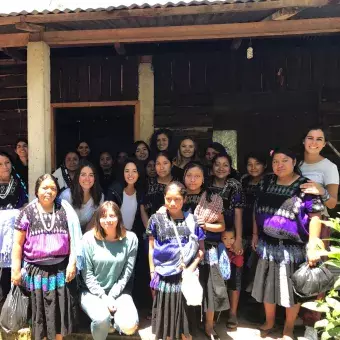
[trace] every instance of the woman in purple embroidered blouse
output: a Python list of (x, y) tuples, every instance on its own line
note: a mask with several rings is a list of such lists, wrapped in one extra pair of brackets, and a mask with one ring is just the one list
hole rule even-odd
[(262, 337), (268, 336), (274, 328), (276, 305), (280, 305), (286, 308), (286, 319), (282, 338), (287, 340), (293, 338), (294, 324), (300, 308), (299, 300), (294, 293), (290, 277), (300, 265), (308, 258), (310, 266), (314, 265), (319, 258), (315, 251), (318, 244), (322, 246), (322, 242), (319, 238), (321, 228), (320, 217), (324, 207), (319, 196), (315, 196), (303, 193), (299, 186), (308, 181), (299, 173), (295, 154), (287, 149), (276, 149), (272, 156), (273, 174), (264, 177), (259, 184), (259, 194), (255, 203), (255, 209), (252, 244), (260, 258), (256, 270), (252, 295), (258, 302), (264, 302), (266, 317), (266, 323), (260, 328)]
[[(35, 339), (39, 340), (44, 338), (60, 340), (64, 336), (75, 331), (77, 311), (77, 287), (75, 278), (76, 268), (81, 269), (82, 256), (81, 237), (81, 231), (78, 218), (72, 207), (65, 201), (56, 200), (59, 189), (57, 180), (51, 175), (47, 174), (38, 178), (35, 188), (35, 194), (37, 198), (22, 210), (16, 222), (12, 255), (12, 284), (17, 285), (22, 284), (29, 293), (31, 298), (32, 314), (32, 332)], [(23, 270), (21, 269), (22, 259), (25, 263)]]

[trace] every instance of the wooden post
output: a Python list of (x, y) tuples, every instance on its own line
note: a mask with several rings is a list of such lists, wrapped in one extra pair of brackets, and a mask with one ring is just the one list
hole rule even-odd
[(140, 104), (140, 139), (148, 142), (154, 130), (154, 76), (152, 64), (152, 56), (142, 56), (140, 60), (139, 69), (139, 97), (138, 97)]
[(27, 46), (27, 101), (28, 112), (27, 116), (28, 122), (29, 165), (29, 191), (30, 199), (34, 199), (34, 187), (37, 179), (40, 175), (51, 172), (51, 123), (50, 90), (50, 47), (44, 42), (29, 42)]

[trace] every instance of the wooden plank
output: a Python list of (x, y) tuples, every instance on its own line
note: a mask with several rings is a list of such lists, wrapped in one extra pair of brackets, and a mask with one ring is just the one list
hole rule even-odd
[(121, 57), (104, 57), (101, 63), (101, 100), (110, 100), (112, 99), (117, 100), (121, 99), (122, 94), (121, 91)]
[(68, 31), (53, 31), (41, 33), (44, 41), (51, 46), (63, 46), (94, 45), (116, 42), (146, 42), (169, 41), (199, 40), (210, 39), (219, 39), (249, 37), (262, 37), (285, 36), (308, 34), (335, 33), (340, 32), (340, 18), (319, 18), (317, 19), (307, 19), (283, 21), (271, 21), (243, 23), (203, 25), (183, 26), (151, 27), (96, 30)]
[(205, 54), (197, 54), (190, 56), (189, 62), (190, 76), (189, 83), (191, 92), (197, 93), (204, 92), (207, 90), (206, 81), (206, 67), (207, 67), (206, 63), (208, 62), (207, 55)]
[(101, 58), (96, 57), (92, 57), (94, 58), (89, 59), (89, 76), (90, 82), (89, 86), (90, 92), (90, 101), (96, 101), (100, 100), (101, 92)]
[[(90, 107), (97, 107), (118, 106), (134, 106), (138, 104), (138, 100), (131, 100), (129, 101), (116, 101), (96, 102), (79, 102), (59, 103), (52, 103), (51, 106), (53, 108), (69, 108)], [(1, 104), (0, 107), (1, 109)]]
[(0, 101), (0, 111), (5, 110), (10, 110), (23, 109), (27, 109), (27, 100), (25, 99), (21, 99), (17, 100), (12, 100)]
[(79, 100), (82, 101), (89, 101), (90, 99), (90, 87), (89, 89), (90, 83), (89, 66), (87, 60), (82, 58), (79, 62)]
[(121, 9), (109, 11), (91, 12), (69, 13), (28, 15), (0, 17), (0, 25), (12, 25), (20, 22), (35, 23), (50, 23), (74, 21), (93, 21), (123, 19), (123, 18), (156, 17), (182, 15), (216, 14), (221, 13), (231, 13), (255, 11), (275, 10), (281, 8), (288, 8), (295, 7), (310, 8), (323, 6), (328, 4), (329, 0), (279, 0), (275, 1), (266, 1), (242, 2), (223, 4), (187, 6), (160, 8), (128, 9)]
[(126, 57), (123, 61), (122, 66), (123, 64), (122, 90), (123, 88), (122, 97), (125, 100), (137, 100), (138, 98), (138, 58), (136, 57)]
[(190, 87), (189, 80), (190, 82), (189, 69), (189, 58), (187, 54), (179, 54), (174, 56), (172, 64), (173, 89), (174, 94), (186, 94), (190, 92)]
[(79, 62), (81, 58), (70, 58), (69, 61), (68, 74), (69, 72), (69, 101), (75, 101), (79, 100), (79, 70), (78, 68)]
[(62, 61), (59, 59), (55, 58), (51, 58), (51, 102), (60, 102), (61, 98), (61, 91), (60, 82), (61, 72), (61, 67)]
[(0, 77), (0, 88), (13, 87), (26, 87), (27, 83), (27, 78), (26, 74), (22, 74), (20, 75), (12, 75)]
[(0, 69), (0, 75), (13, 75), (26, 74), (27, 72), (27, 65), (25, 64), (14, 64), (16, 65), (5, 66), (1, 66)]
[(14, 34), (0, 34), (0, 48), (21, 47), (22, 47), (26, 46), (29, 40), (29, 34), (27, 33), (16, 33)]
[(27, 98), (27, 88), (25, 87), (20, 87), (18, 88), (5, 88), (1, 89), (0, 94), (0, 100), (16, 99)]
[(155, 103), (159, 104), (163, 103), (163, 104), (167, 102), (171, 96), (173, 88), (172, 69), (172, 55), (167, 54), (165, 55), (155, 55), (153, 59), (154, 77)]

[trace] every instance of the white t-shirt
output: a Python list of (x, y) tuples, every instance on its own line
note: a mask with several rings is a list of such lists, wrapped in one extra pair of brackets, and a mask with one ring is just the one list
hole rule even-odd
[(303, 162), (300, 168), (303, 176), (313, 181), (322, 185), (325, 187), (330, 184), (339, 184), (339, 174), (338, 169), (336, 165), (326, 158), (321, 161), (316, 163), (310, 164)]
[(132, 195), (130, 196), (125, 193), (125, 191), (123, 191), (123, 202), (121, 206), (121, 211), (124, 225), (127, 230), (132, 230), (132, 229), (134, 222), (137, 209), (137, 201), (136, 192)]

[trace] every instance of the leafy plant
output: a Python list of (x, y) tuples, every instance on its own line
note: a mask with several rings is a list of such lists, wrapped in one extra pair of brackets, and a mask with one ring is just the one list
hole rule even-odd
[[(322, 330), (321, 340), (335, 339), (340, 340), (340, 299), (338, 290), (340, 287), (340, 276), (336, 281), (332, 290), (328, 292), (324, 299), (319, 300), (312, 302), (307, 302), (302, 305), (304, 307), (318, 312), (325, 313), (325, 318), (316, 322), (314, 327)], [(340, 269), (340, 239), (336, 238), (332, 238), (328, 239), (334, 244), (328, 252), (322, 251), (322, 255), (327, 255), (328, 259), (325, 264), (336, 267)], [(335, 218), (331, 218), (327, 221), (321, 221), (326, 225), (331, 228), (337, 233), (340, 234), (340, 217)]]

